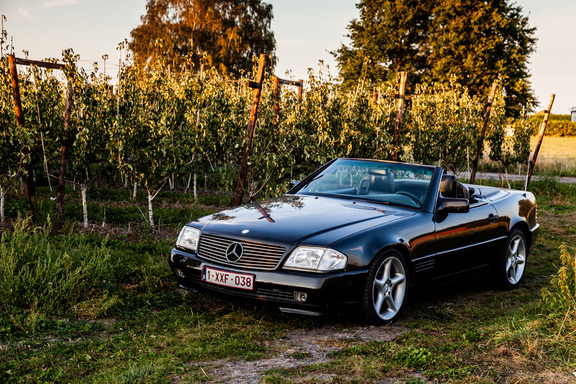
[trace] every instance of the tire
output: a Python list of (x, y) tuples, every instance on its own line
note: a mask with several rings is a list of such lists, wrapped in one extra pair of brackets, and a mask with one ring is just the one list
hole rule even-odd
[(401, 315), (405, 306), (408, 296), (409, 279), (407, 266), (401, 254), (395, 250), (390, 250), (377, 256), (370, 266), (366, 283), (361, 303), (361, 308), (364, 321), (376, 325), (382, 325), (390, 323), (398, 319)]
[(520, 284), (524, 276), (528, 254), (528, 248), (526, 238), (523, 232), (517, 229), (513, 229), (509, 235), (497, 265), (496, 272), (496, 277), (498, 285), (504, 289), (508, 290), (517, 288)]

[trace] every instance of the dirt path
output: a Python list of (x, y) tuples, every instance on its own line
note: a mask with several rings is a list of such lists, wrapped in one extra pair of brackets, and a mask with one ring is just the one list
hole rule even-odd
[[(254, 361), (231, 360), (227, 359), (198, 364), (204, 373), (211, 378), (213, 383), (239, 384), (246, 384), (259, 383), (267, 370), (282, 368), (295, 369), (316, 364), (329, 362), (331, 360), (330, 353), (364, 343), (372, 341), (391, 341), (409, 331), (405, 328), (394, 326), (341, 328), (335, 325), (331, 325), (312, 330), (300, 329), (289, 331), (285, 337), (266, 346), (271, 350), (270, 357)], [(308, 373), (304, 379), (308, 382), (312, 379), (322, 382), (328, 382), (332, 379), (332, 375), (326, 374)], [(424, 377), (415, 372), (413, 377), (425, 381)], [(384, 380), (381, 384), (388, 384)], [(389, 383), (395, 382), (392, 378)]]

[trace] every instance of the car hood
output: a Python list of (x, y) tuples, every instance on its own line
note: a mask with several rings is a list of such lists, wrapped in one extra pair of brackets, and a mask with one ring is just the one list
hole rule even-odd
[(199, 219), (193, 222), (202, 226), (203, 233), (209, 233), (228, 237), (286, 245), (302, 243), (320, 245), (328, 245), (337, 240), (368, 228), (397, 220), (403, 217), (414, 215), (418, 211), (374, 203), (319, 196), (291, 195), (287, 195), (276, 198), (265, 200), (212, 214)]

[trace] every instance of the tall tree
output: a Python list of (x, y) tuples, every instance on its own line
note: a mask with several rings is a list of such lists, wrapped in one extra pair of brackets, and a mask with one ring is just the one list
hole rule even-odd
[(399, 71), (409, 71), (411, 85), (420, 82), (449, 82), (453, 75), (460, 84), (468, 87), (470, 94), (486, 98), (494, 81), (501, 76), (506, 97), (507, 113), (511, 115), (519, 115), (522, 106), (532, 107), (534, 100), (529, 80), (530, 75), (527, 65), (530, 54), (534, 52), (536, 42), (535, 29), (529, 26), (528, 17), (523, 15), (521, 7), (504, 0), (361, 0), (359, 4), (360, 18), (352, 20), (348, 27), (351, 46), (343, 46), (334, 52), (345, 84), (351, 84), (363, 75), (371, 81), (389, 80)]
[(253, 57), (265, 53), (274, 58), (275, 39), (270, 27), (273, 16), (271, 5), (258, 0), (148, 0), (146, 14), (141, 17), (142, 24), (131, 31), (130, 47), (134, 53), (135, 61), (142, 64), (162, 56), (175, 68), (189, 60), (197, 66), (198, 71), (202, 65), (206, 67), (216, 67), (219, 71), (234, 74), (251, 70), (253, 66)]
[(419, 76), (427, 67), (427, 48), (426, 43), (434, 1), (408, 0), (362, 0), (356, 5), (360, 13), (360, 18), (352, 20), (348, 27), (351, 46), (342, 45), (340, 49), (334, 52), (345, 85), (352, 85), (361, 77), (366, 76), (367, 80), (375, 82), (396, 77), (396, 72), (403, 71), (411, 72), (411, 82), (419, 82)]

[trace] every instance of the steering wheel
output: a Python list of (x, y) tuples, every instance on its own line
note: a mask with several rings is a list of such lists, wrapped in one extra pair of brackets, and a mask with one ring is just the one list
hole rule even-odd
[(420, 205), (423, 203), (419, 200), (421, 199), (412, 193), (407, 191), (397, 191), (396, 194), (403, 195), (408, 197), (413, 200), (416, 204)]

